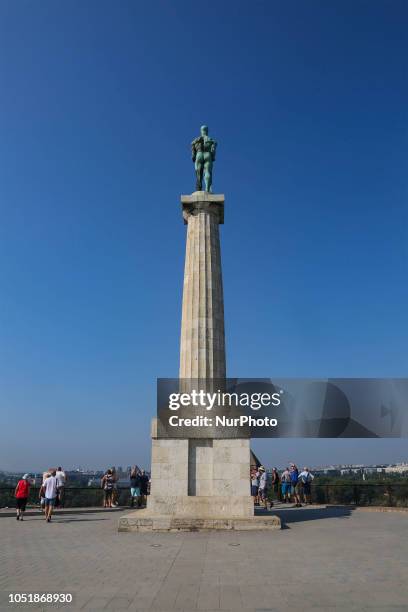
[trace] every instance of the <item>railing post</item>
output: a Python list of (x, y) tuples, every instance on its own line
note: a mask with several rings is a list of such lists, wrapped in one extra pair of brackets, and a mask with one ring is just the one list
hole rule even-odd
[(358, 505), (358, 497), (357, 486), (355, 485), (353, 485), (353, 491), (354, 503), (357, 507)]
[(389, 484), (386, 488), (387, 491), (388, 501), (389, 506), (393, 506), (394, 505), (393, 501), (392, 490), (392, 486), (390, 485)]

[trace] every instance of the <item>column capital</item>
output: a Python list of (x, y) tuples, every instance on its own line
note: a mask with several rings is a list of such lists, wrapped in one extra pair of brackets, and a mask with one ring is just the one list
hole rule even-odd
[(215, 194), (202, 191), (197, 191), (189, 195), (181, 195), (182, 215), (183, 215), (184, 223), (187, 224), (189, 215), (196, 215), (203, 211), (217, 216), (219, 225), (224, 223), (224, 200), (225, 202), (224, 194)]

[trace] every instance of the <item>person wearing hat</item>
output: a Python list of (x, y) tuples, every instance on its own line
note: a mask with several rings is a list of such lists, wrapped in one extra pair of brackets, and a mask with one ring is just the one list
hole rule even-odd
[(23, 521), (23, 516), (26, 509), (26, 506), (29, 495), (30, 487), (29, 474), (24, 474), (21, 480), (18, 481), (15, 491), (16, 503), (16, 510), (17, 512), (16, 519)]
[(259, 481), (259, 495), (260, 503), (262, 502), (266, 510), (267, 508), (267, 475), (264, 466), (260, 466), (259, 469), (260, 476)]

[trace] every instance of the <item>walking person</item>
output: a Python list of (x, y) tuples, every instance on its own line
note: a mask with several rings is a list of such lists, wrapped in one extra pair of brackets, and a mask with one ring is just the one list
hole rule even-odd
[(44, 491), (43, 486), (46, 479), (51, 475), (51, 472), (52, 471), (48, 470), (43, 473), (42, 480), (42, 482), (39, 493), (40, 505), (40, 511), (42, 511), (45, 515), (45, 497), (43, 493)]
[(311, 497), (311, 482), (313, 481), (314, 477), (307, 467), (304, 467), (303, 471), (299, 475), (299, 480), (302, 484), (302, 490), (303, 502), (306, 504), (312, 504)]
[(57, 496), (57, 488), (56, 469), (51, 469), (51, 475), (47, 477), (43, 483), (42, 487), (43, 491), (43, 496), (45, 500), (45, 518), (47, 522), (51, 522), (51, 518), (54, 508), (56, 504)]
[(291, 483), (290, 472), (288, 467), (286, 467), (281, 476), (281, 482), (282, 502), (285, 503), (289, 503), (290, 501)]
[(101, 480), (101, 487), (104, 491), (104, 508), (112, 508), (112, 496), (114, 488), (114, 480), (112, 470), (108, 469), (104, 475)]
[(24, 512), (25, 512), (30, 490), (29, 474), (25, 474), (18, 482), (15, 490), (16, 504), (16, 513), (17, 511), (16, 519), (23, 521)]
[(141, 497), (141, 484), (142, 486), (140, 470), (136, 467), (138, 466), (134, 466), (131, 471), (130, 476), (131, 498), (131, 507), (134, 507), (135, 503), (138, 508), (140, 508), (142, 500)]
[(58, 501), (58, 505), (62, 508), (64, 507), (65, 499), (65, 487), (67, 478), (66, 475), (65, 471), (62, 470), (62, 467), (58, 467), (56, 473), (57, 483)]

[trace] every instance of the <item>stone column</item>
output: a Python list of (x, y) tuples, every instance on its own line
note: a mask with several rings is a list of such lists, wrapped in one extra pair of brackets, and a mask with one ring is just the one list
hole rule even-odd
[[(158, 432), (156, 418), (152, 424), (151, 492), (145, 510), (139, 510), (120, 520), (119, 531), (227, 529), (279, 528), (281, 523), (276, 517), (254, 519), (254, 510), (249, 488), (250, 441), (227, 432), (225, 436), (214, 428), (205, 428), (205, 439), (196, 432), (189, 438), (162, 438)], [(224, 220), (224, 196), (200, 191), (181, 197), (183, 217), (187, 227), (187, 236), (183, 296), (180, 353), (180, 390), (189, 392), (192, 388), (219, 389), (224, 387), (226, 372), (223, 292), (220, 250), (219, 226)]]
[(181, 196), (184, 222), (188, 225), (187, 234), (183, 295), (179, 379), (225, 379), (226, 373), (223, 291), (219, 231), (219, 225), (224, 221), (224, 196), (201, 192), (196, 192), (191, 195)]
[[(220, 432), (210, 428), (206, 429), (206, 438), (172, 439), (162, 439), (157, 436), (156, 422), (152, 434), (152, 473), (151, 494), (148, 500), (149, 515), (159, 516), (188, 517), (192, 519), (214, 517), (247, 518), (253, 516), (253, 503), (249, 493), (249, 467), (250, 455), (249, 440), (229, 436), (220, 440)], [(226, 372), (223, 292), (220, 249), (219, 226), (224, 220), (224, 195), (201, 192), (181, 196), (182, 211), (187, 230), (180, 351), (180, 390), (185, 392), (197, 387), (217, 390), (223, 388)]]

